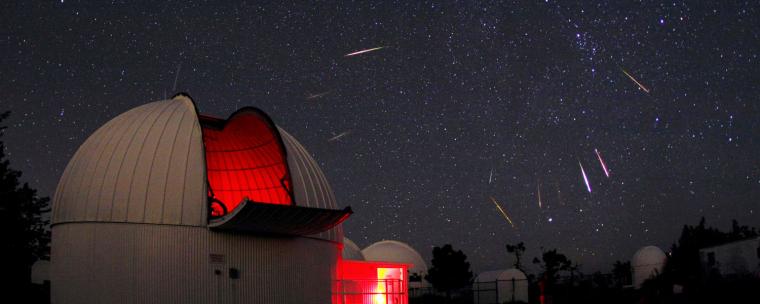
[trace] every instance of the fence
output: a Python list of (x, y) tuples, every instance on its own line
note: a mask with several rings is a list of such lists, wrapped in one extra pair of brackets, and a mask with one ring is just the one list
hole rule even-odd
[(340, 304), (408, 304), (408, 295), (402, 280), (396, 279), (348, 279), (346, 280), (337, 280), (334, 285), (333, 297), (334, 299), (333, 303)]
[(478, 304), (491, 304), (515, 302), (517, 301), (528, 302), (528, 286), (529, 284), (527, 279), (514, 279), (510, 280), (499, 280), (483, 282), (474, 282), (472, 286), (473, 303)]

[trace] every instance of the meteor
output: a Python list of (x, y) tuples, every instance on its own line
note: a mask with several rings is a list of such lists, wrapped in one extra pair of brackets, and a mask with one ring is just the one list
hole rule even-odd
[(543, 208), (542, 207), (541, 192), (540, 183), (537, 184), (537, 188), (538, 204), (539, 208)]
[(328, 138), (328, 142), (336, 141), (337, 140), (349, 134), (350, 134), (350, 129), (349, 131), (345, 131), (329, 139)]
[(628, 72), (621, 68), (622, 72), (636, 84), (637, 84), (640, 89), (647, 93), (650, 93), (650, 90), (648, 89), (639, 82), (631, 75)]
[(609, 178), (609, 176), (610, 176), (606, 165), (597, 149), (595, 148), (594, 150), (602, 167), (604, 171), (606, 176)]
[(376, 51), (385, 48), (384, 46), (380, 46), (382, 47), (378, 47), (367, 49), (357, 51), (344, 55), (344, 57), (349, 57), (361, 54)]
[(177, 83), (180, 73), (181, 67), (181, 63), (180, 63), (177, 68), (176, 72), (175, 73), (175, 78), (173, 87), (172, 92), (175, 92), (176, 94)]
[(582, 174), (585, 184), (589, 193), (591, 193), (592, 189), (591, 188), (586, 174), (580, 161), (579, 160), (579, 164)]
[(515, 227), (515, 226), (513, 222), (509, 216), (503, 209), (499, 204), (494, 197), (490, 197), (491, 201), (495, 204), (496, 208), (499, 210), (502, 215), (510, 224), (514, 229)]
[(314, 94), (310, 94), (305, 98), (308, 100), (316, 99), (324, 96), (330, 93), (332, 91), (325, 91), (323, 92)]
[(487, 183), (491, 184), (492, 183), (493, 173), (493, 169), (491, 169), (489, 177), (489, 182)]

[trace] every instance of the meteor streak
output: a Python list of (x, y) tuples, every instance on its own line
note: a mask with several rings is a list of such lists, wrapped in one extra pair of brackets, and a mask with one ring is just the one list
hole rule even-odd
[(328, 138), (328, 142), (336, 141), (337, 140), (349, 134), (350, 134), (350, 130), (341, 133), (329, 139)]
[(541, 192), (540, 183), (537, 184), (537, 188), (538, 204), (539, 208), (543, 208), (542, 207)]
[(507, 221), (508, 221), (513, 228), (515, 228), (515, 226), (513, 222), (509, 216), (503, 209), (499, 204), (494, 197), (490, 197), (490, 198), (495, 205), (496, 207)]
[(634, 78), (633, 76), (628, 73), (628, 72), (621, 68), (622, 72), (636, 84), (637, 84), (640, 89), (647, 93), (650, 93), (650, 90), (648, 89)]
[(609, 176), (610, 176), (606, 165), (597, 149), (595, 148), (594, 150), (602, 167), (604, 171), (606, 176), (609, 178)]
[(181, 63), (180, 63), (177, 68), (176, 72), (175, 73), (175, 78), (173, 87), (172, 92), (176, 92), (177, 83), (181, 68)]
[(491, 184), (492, 183), (493, 173), (493, 169), (491, 169), (489, 177), (489, 182), (487, 183)]
[(384, 46), (380, 46), (382, 47), (378, 47), (367, 49), (357, 51), (344, 55), (344, 57), (349, 57), (361, 54), (376, 51), (385, 48)]
[(330, 93), (332, 91), (327, 91), (323, 92), (314, 94), (310, 94), (305, 98), (308, 100), (316, 99), (324, 96)]
[(591, 188), (586, 174), (580, 161), (579, 160), (579, 164), (582, 174), (585, 184), (589, 193), (591, 193), (592, 189)]

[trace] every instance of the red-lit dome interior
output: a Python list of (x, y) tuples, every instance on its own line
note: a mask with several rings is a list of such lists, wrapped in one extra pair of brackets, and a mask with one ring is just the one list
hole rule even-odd
[(286, 205), (293, 204), (290, 188), (292, 183), (289, 176), (285, 151), (275, 127), (267, 117), (253, 109), (245, 109), (235, 113), (228, 121), (204, 116), (200, 117), (205, 148), (207, 175), (209, 186), (209, 196), (213, 196), (224, 204), (229, 212), (234, 210), (241, 202), (245, 198), (257, 203), (280, 204)]

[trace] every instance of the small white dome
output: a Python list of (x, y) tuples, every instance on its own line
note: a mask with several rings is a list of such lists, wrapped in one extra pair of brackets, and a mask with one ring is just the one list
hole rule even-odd
[(666, 254), (659, 248), (655, 246), (645, 246), (637, 251), (634, 255), (631, 262), (633, 270), (633, 283), (636, 288), (640, 288), (643, 282), (652, 277), (661, 273), (667, 259)]
[(663, 264), (667, 258), (665, 253), (658, 247), (654, 246), (647, 246), (638, 250), (634, 255), (632, 261), (632, 265), (633, 267), (649, 265), (656, 264)]
[(503, 271), (499, 274), (498, 279), (499, 280), (513, 280), (511, 279), (520, 280), (527, 280), (526, 276), (523, 272), (518, 269), (514, 268)]
[(33, 264), (31, 274), (31, 283), (35, 284), (39, 284), (41, 285), (45, 283), (45, 281), (50, 281), (50, 260), (39, 260)]
[(404, 263), (412, 264), (412, 266), (409, 270), (410, 274), (419, 274), (423, 276), (427, 273), (427, 266), (424, 260), (418, 252), (408, 245), (402, 242), (390, 240), (384, 240), (371, 245), (362, 250), (364, 257), (369, 261), (382, 261)]
[(505, 271), (506, 270), (496, 270), (494, 271), (486, 271), (479, 274), (477, 276), (474, 281), (477, 282), (492, 282), (496, 281), (501, 273)]
[(360, 248), (352, 241), (344, 236), (343, 240), (344, 248), (343, 246), (342, 258), (345, 260), (357, 260), (361, 261), (366, 260)]
[(502, 303), (516, 301), (528, 302), (528, 289), (529, 285), (526, 275), (518, 269), (513, 268), (506, 270), (487, 271), (481, 273), (477, 276), (473, 285), (473, 295), (475, 303)]

